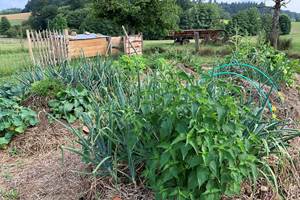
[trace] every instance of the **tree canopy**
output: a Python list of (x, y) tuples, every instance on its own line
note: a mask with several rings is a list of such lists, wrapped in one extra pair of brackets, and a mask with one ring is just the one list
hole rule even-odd
[(99, 18), (112, 20), (120, 26), (123, 25), (131, 32), (143, 32), (146, 34), (152, 35), (150, 34), (161, 35), (166, 34), (169, 30), (176, 29), (179, 19), (178, 15), (179, 13), (179, 8), (177, 5), (175, 0), (151, 0), (153, 1), (145, 0), (130, 0), (132, 1), (124, 0), (94, 0), (94, 11), (97, 17)]

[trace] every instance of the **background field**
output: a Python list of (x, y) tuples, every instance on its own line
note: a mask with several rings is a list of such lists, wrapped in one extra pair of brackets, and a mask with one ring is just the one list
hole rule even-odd
[(290, 52), (295, 53), (296, 53), (300, 54), (300, 22), (294, 22), (293, 21), (292, 26), (291, 34), (290, 34), (282, 37), (285, 38), (292, 38), (292, 50), (291, 48)]
[(14, 14), (4, 15), (0, 15), (0, 20), (3, 17), (7, 17), (9, 21), (10, 21), (12, 25), (21, 25), (22, 22), (28, 20), (31, 15), (31, 13), (29, 12), (27, 13), (22, 13)]

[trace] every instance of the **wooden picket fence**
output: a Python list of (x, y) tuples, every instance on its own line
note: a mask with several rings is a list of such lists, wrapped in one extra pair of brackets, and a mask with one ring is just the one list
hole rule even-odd
[(98, 55), (102, 56), (115, 55), (122, 53), (129, 55), (142, 54), (143, 44), (143, 38), (141, 34), (132, 36), (116, 37), (104, 36), (100, 36), (95, 38), (85, 39), (78, 39), (75, 37), (69, 35), (67, 30), (61, 31), (52, 31), (48, 30), (42, 31), (37, 31), (27, 30), (27, 35), (29, 51), (31, 59), (34, 65), (46, 66), (53, 65), (58, 65), (75, 58), (82, 57), (80, 56), (89, 57), (94, 57)]
[(34, 65), (46, 66), (51, 65), (56, 65), (64, 62), (68, 60), (68, 45), (69, 41), (68, 36), (68, 32), (66, 31), (52, 31), (48, 30), (42, 31), (33, 31), (27, 30), (27, 35), (29, 51), (31, 59), (32, 60)]

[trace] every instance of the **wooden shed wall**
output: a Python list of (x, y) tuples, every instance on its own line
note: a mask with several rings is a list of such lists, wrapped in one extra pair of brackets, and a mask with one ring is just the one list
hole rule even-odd
[(79, 40), (70, 40), (68, 46), (69, 58), (77, 58), (83, 55), (86, 57), (93, 57), (99, 55), (107, 55), (109, 52), (109, 42), (108, 38), (96, 38), (98, 39)]

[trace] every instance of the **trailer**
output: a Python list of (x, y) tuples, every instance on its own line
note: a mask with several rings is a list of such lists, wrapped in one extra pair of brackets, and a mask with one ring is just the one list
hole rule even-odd
[(194, 39), (196, 34), (198, 34), (200, 39), (203, 39), (205, 43), (206, 42), (211, 42), (209, 41), (215, 42), (220, 41), (224, 42), (228, 40), (227, 34), (226, 34), (225, 30), (221, 29), (191, 29), (187, 30), (176, 31), (170, 34), (170, 35), (174, 40), (175, 43), (184, 44), (191, 42), (190, 41), (190, 39)]

